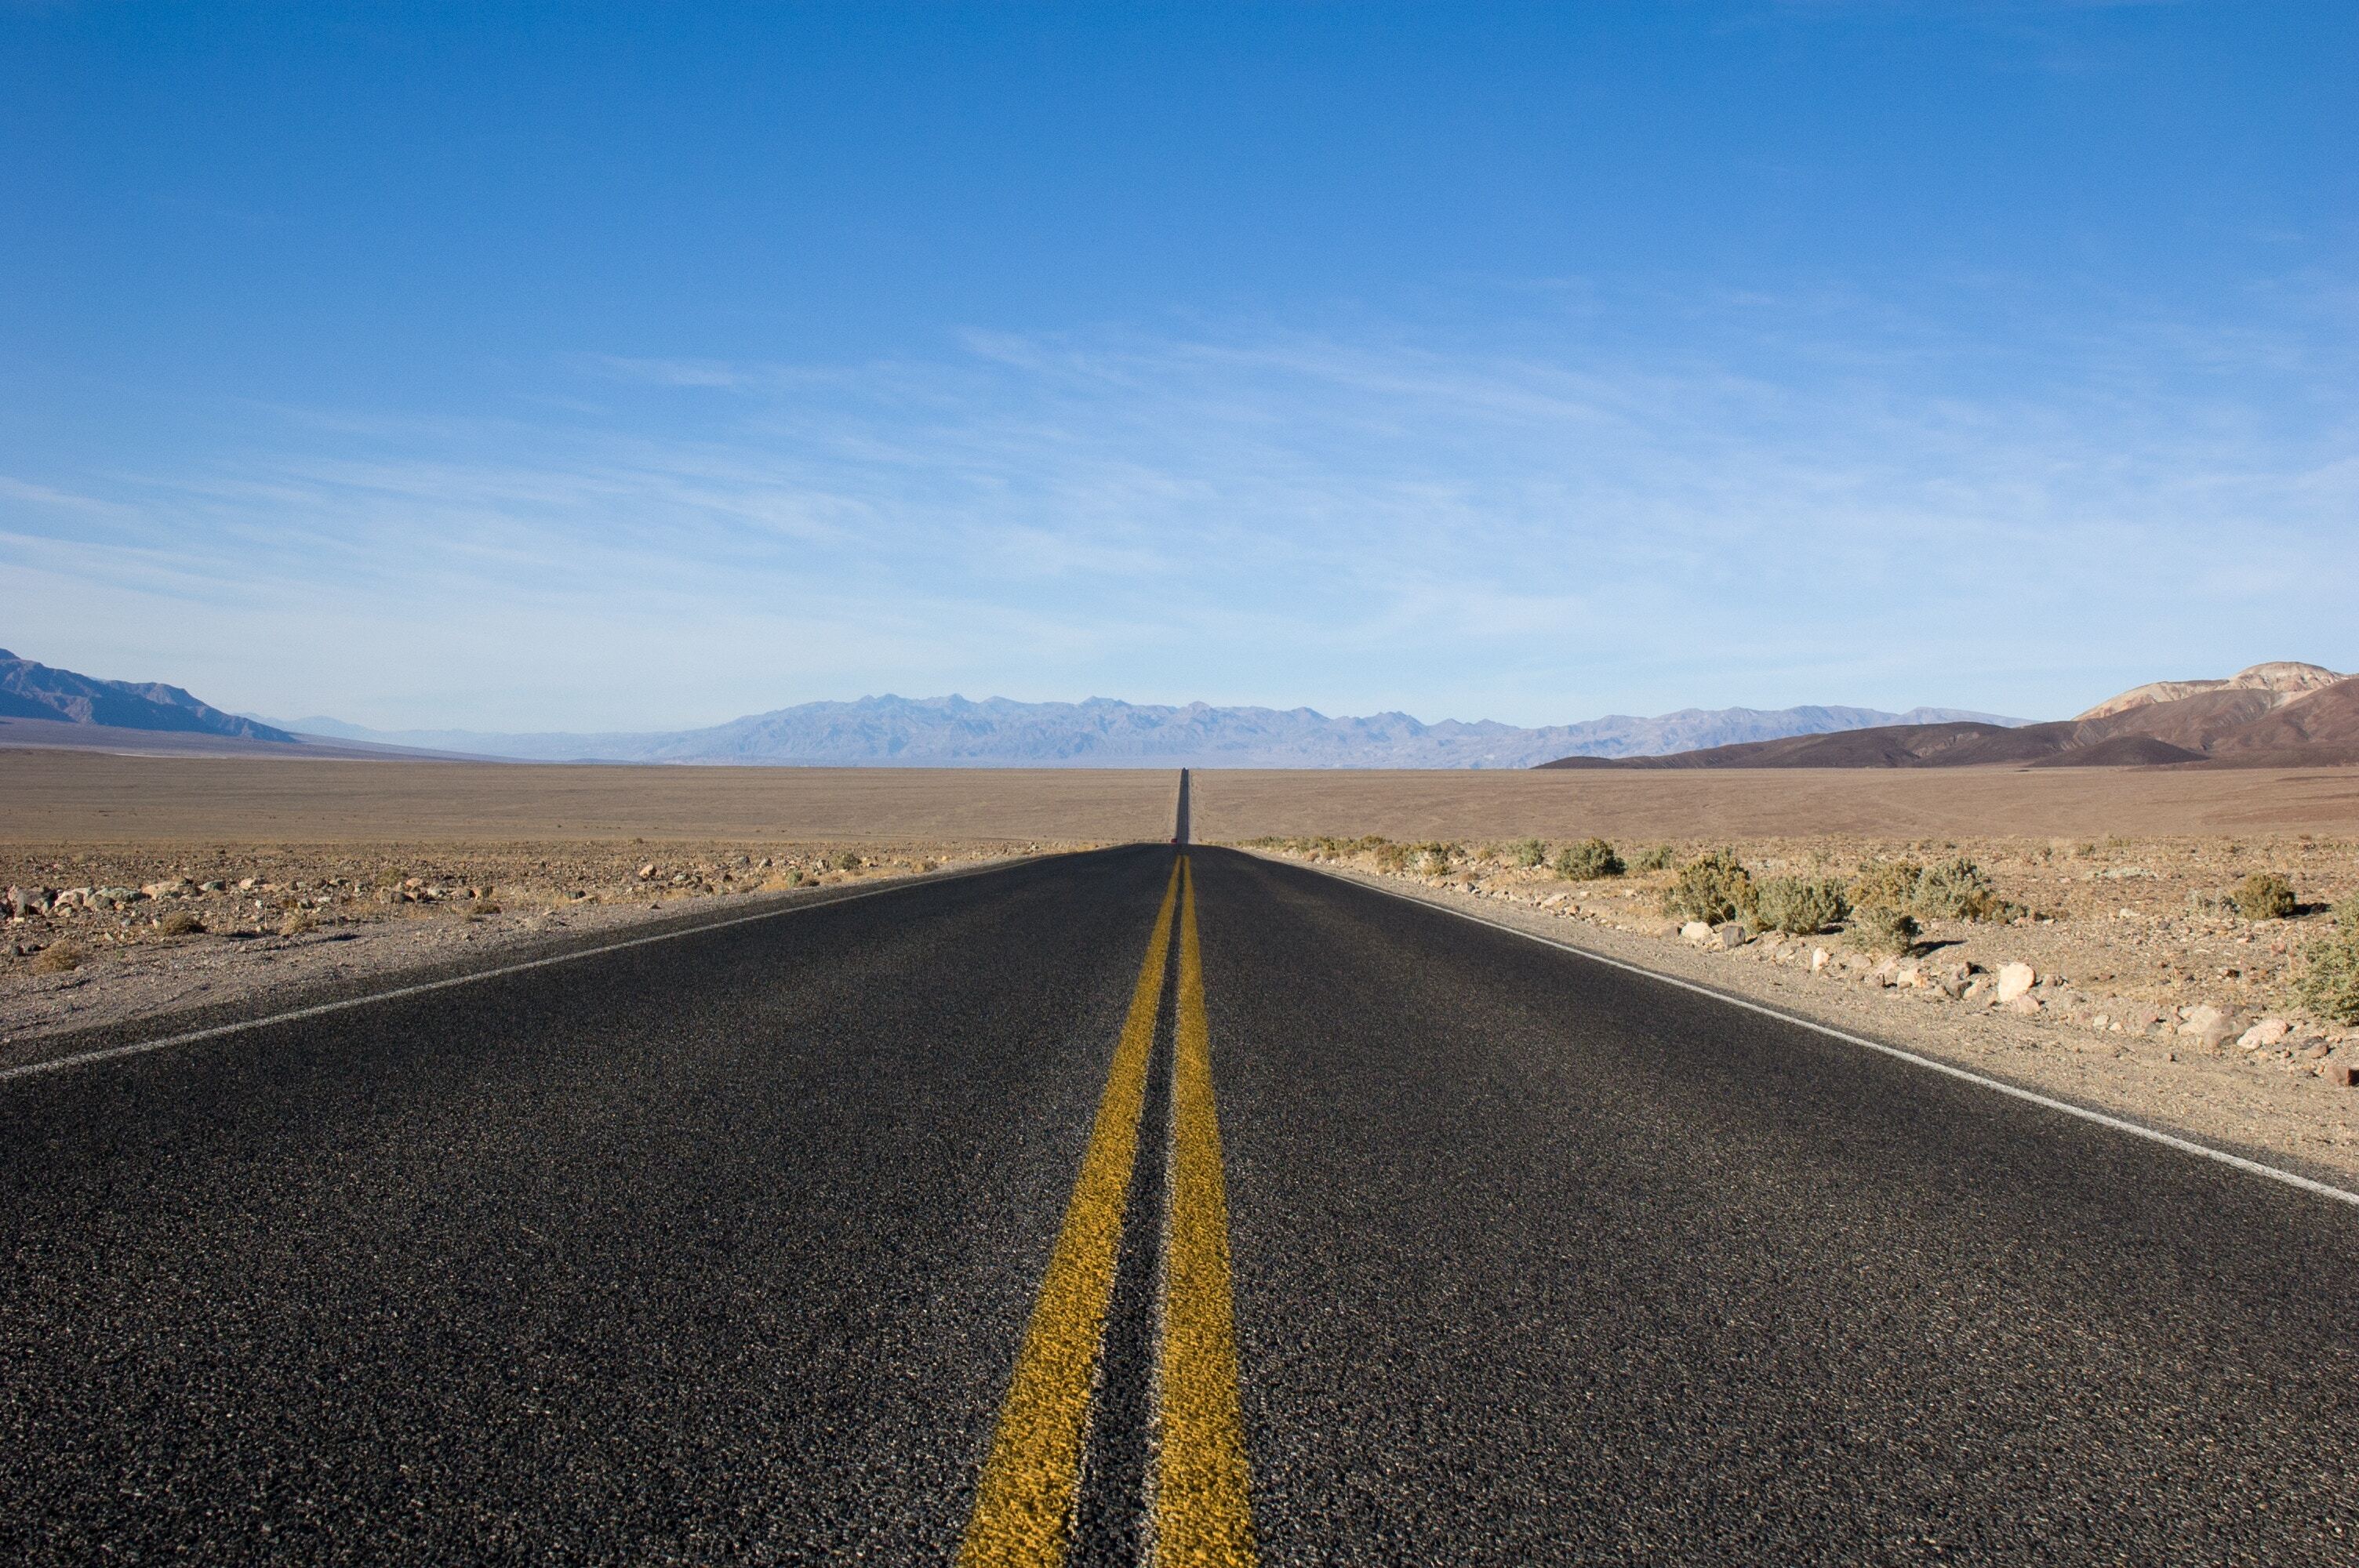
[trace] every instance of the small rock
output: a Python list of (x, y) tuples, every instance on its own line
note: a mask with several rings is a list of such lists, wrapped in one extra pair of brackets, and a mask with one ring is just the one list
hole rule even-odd
[(2001, 1005), (2006, 1005), (2024, 996), (2032, 989), (2038, 979), (2035, 971), (2029, 964), (2018, 961), (2001, 965), (1996, 973), (1996, 999)]
[(2277, 1018), (2267, 1018), (2257, 1022), (2239, 1036), (2236, 1043), (2241, 1048), (2248, 1051), (2279, 1044), (2293, 1030), (2288, 1021)]
[(1747, 940), (1743, 924), (1729, 921), (1712, 928), (1712, 934), (1723, 950), (1733, 950), (1745, 945)]
[(2180, 1023), (2178, 1032), (2182, 1034), (2193, 1035), (2223, 1021), (2225, 1016), (2219, 1009), (2209, 1004), (2192, 1004), (2180, 1010)]
[(1680, 935), (1688, 941), (1701, 943), (1712, 937), (1713, 934), (1712, 926), (1702, 921), (1688, 921), (1680, 927)]
[(2027, 991), (2006, 1001), (2002, 1005), (2007, 1011), (2027, 1015), (2038, 1014), (2046, 1005), (2040, 998)]
[(1829, 950), (1821, 946), (1816, 946), (1811, 949), (1810, 966), (1811, 972), (1815, 974), (1822, 972), (1827, 968), (1832, 961), (1832, 956)]
[(2201, 1004), (2190, 1009), (2176, 1032), (2181, 1036), (2198, 1040), (2208, 1048), (2214, 1050), (2239, 1033), (2238, 1026), (2222, 1011), (2208, 1004)]
[(653, 862), (647, 862), (638, 867), (636, 875), (640, 880), (649, 880), (655, 877), (657, 873), (657, 868)]

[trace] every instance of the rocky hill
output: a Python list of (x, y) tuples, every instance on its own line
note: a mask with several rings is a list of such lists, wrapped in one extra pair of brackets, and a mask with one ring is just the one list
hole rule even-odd
[(0, 717), (129, 730), (202, 734), (245, 741), (293, 743), (297, 737), (274, 726), (213, 708), (177, 686), (93, 678), (34, 662), (0, 648)]
[(1870, 727), (1835, 734), (1794, 737), (1639, 758), (1562, 757), (1543, 767), (1740, 768), (1943, 767), (1976, 765), (2069, 766), (2194, 764), (2284, 766), (2359, 762), (2359, 679), (2311, 665), (2271, 662), (2223, 679), (2150, 683), (2100, 703), (2075, 719), (2009, 728), (1959, 722)]

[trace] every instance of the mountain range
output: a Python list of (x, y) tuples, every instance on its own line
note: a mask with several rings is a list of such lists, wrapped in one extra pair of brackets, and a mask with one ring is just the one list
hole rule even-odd
[(1837, 733), (1788, 737), (1693, 750), (1675, 754), (1613, 759), (1570, 754), (1541, 765), (1553, 768), (1745, 769), (1776, 768), (1918, 768), (2005, 764), (2021, 767), (2159, 765), (2188, 763), (2273, 766), (2359, 762), (2359, 678), (2313, 665), (2278, 661), (2252, 666), (2229, 678), (2148, 683), (2099, 704), (2071, 719), (2009, 727), (1973, 722), (1937, 722), (1861, 728)]
[(1846, 707), (1700, 709), (1527, 729), (1489, 720), (1423, 722), (1401, 712), (1333, 718), (1309, 708), (1141, 705), (1103, 697), (1073, 703), (886, 696), (798, 705), (696, 730), (613, 733), (505, 733), (461, 730), (381, 731), (324, 717), (275, 721), (221, 710), (173, 685), (94, 678), (0, 652), (0, 744), (279, 752), (319, 756), (457, 755), (496, 760), (818, 766), (1406, 768), (1875, 768), (2359, 762), (2359, 679), (2314, 664), (2260, 664), (2225, 678), (2147, 682), (2066, 720), (2035, 722), (1925, 707), (1903, 714)]
[(0, 648), (0, 717), (97, 727), (213, 736), (246, 741), (296, 743), (296, 735), (257, 720), (212, 708), (177, 686), (93, 678), (34, 662)]
[(1103, 697), (1074, 703), (885, 696), (795, 706), (700, 730), (656, 733), (511, 734), (453, 730), (382, 731), (321, 717), (277, 721), (288, 730), (349, 741), (525, 760), (862, 766), (1179, 766), (1294, 768), (1522, 768), (1567, 754), (1620, 757), (1883, 725), (1973, 720), (2002, 727), (2017, 721), (1930, 708), (1898, 715), (1868, 708), (1811, 706), (1779, 710), (1690, 709), (1652, 718), (1614, 716), (1582, 723), (1526, 729), (1488, 720), (1425, 723), (1397, 711), (1365, 717), (1331, 717), (1309, 708), (1140, 705)]

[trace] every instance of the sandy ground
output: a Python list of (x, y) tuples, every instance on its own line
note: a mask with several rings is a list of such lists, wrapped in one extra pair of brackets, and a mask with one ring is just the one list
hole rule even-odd
[(1767, 770), (1756, 772), (1202, 772), (1195, 774), (1192, 806), (1196, 836), (1210, 842), (1282, 836), (1379, 834), (1395, 839), (1516, 838), (1755, 838), (1814, 834), (1854, 834), (1900, 838), (1973, 836), (2232, 835), (2275, 831), (2359, 835), (2359, 767), (2283, 772), (2257, 770)]
[[(1667, 973), (1687, 978), (2067, 1099), (2275, 1160), (2347, 1184), (2359, 1179), (2359, 1089), (2340, 1085), (2336, 1069), (2359, 1066), (2359, 1032), (2307, 1017), (2289, 999), (2288, 979), (2301, 945), (2330, 928), (2326, 902), (2359, 891), (2359, 840), (2317, 837), (1886, 839), (1820, 835), (1728, 841), (1759, 875), (1845, 875), (1870, 856), (1972, 857), (2025, 915), (2005, 922), (1928, 921), (1919, 950), (1906, 960), (1874, 952), (1839, 934), (1754, 940), (1727, 951), (1689, 941), (1660, 910), (1665, 871), (1580, 882), (1512, 867), (1474, 843), (1446, 875), (1380, 870), (1376, 857), (1265, 846), (1261, 852), (1308, 862)], [(2210, 897), (2253, 870), (2285, 872), (2303, 896), (2305, 912), (2293, 919), (2250, 921), (2214, 907)], [(2027, 997), (2002, 1007), (1994, 984), (2002, 965), (2029, 964), (2038, 981)], [(2283, 1038), (2246, 1047), (2247, 1030), (2272, 1018), (2287, 1025)], [(1675, 846), (1682, 859), (1708, 844), (1690, 839)]]
[(1176, 802), (1177, 771), (857, 769), (613, 766), (147, 756), (0, 748), (0, 844), (397, 841), (419, 843), (621, 840), (899, 839), (964, 842), (1045, 839), (1109, 841), (1169, 838)]

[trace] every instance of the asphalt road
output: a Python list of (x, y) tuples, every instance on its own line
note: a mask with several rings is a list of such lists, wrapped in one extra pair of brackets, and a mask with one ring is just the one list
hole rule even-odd
[(2359, 1563), (2359, 1211), (1304, 870), (1198, 848), (1185, 889), (1159, 844), (947, 881), (0, 1085), (0, 1562), (1008, 1562), (1040, 1507), (1074, 1562), (1212, 1563)]

